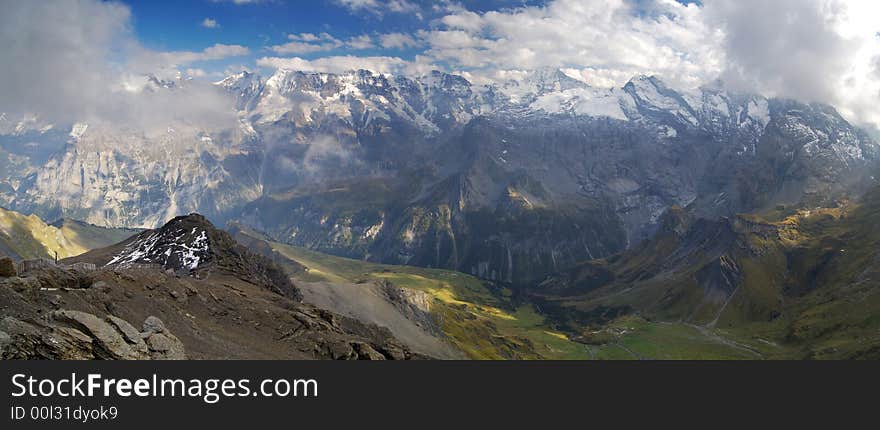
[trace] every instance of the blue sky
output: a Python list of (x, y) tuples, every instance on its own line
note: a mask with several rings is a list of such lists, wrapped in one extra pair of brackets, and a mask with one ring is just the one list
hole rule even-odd
[[(439, 8), (440, 1), (406, 1), (417, 9), (404, 12), (393, 12), (380, 7), (358, 9), (346, 6), (343, 1), (319, 1), (265, 0), (238, 4), (229, 0), (198, 0), (184, 1), (162, 0), (122, 0), (131, 9), (133, 30), (143, 46), (158, 51), (198, 51), (216, 44), (243, 45), (250, 49), (251, 55), (208, 62), (197, 62), (192, 65), (218, 72), (239, 64), (254, 66), (256, 59), (271, 54), (267, 47), (288, 42), (288, 34), (314, 33), (329, 33), (341, 41), (357, 36), (396, 33), (411, 34), (420, 30), (436, 27), (436, 20), (449, 12)], [(546, 1), (532, 0), (480, 0), (457, 2), (471, 11), (482, 12), (529, 6), (542, 6)], [(357, 50), (357, 56), (390, 55), (409, 60), (422, 51), (422, 48), (386, 49), (378, 47)], [(341, 47), (333, 50), (296, 55), (302, 58), (310, 59), (324, 56), (349, 54), (352, 50)], [(206, 18), (215, 21), (217, 26), (209, 29), (202, 25)]]

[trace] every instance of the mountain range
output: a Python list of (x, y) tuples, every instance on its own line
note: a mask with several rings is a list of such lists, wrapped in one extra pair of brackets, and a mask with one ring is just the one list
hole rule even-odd
[[(556, 69), (537, 70), (511, 80), (481, 86), (447, 72), (405, 77), (360, 70), (338, 74), (280, 70), (267, 78), (246, 71), (215, 82), (214, 89), (232, 99), (234, 122), (208, 129), (185, 117), (159, 129), (143, 130), (103, 123), (46, 124), (36, 116), (15, 122), (0, 114), (0, 206), (0, 251), (16, 259), (71, 257), (65, 264), (92, 263), (104, 274), (145, 270), (173, 291), (181, 278), (211, 289), (233, 284), (238, 303), (227, 311), (253, 323), (238, 306), (262, 305), (304, 307), (312, 317), (330, 321), (328, 340), (312, 351), (292, 355), (403, 358), (870, 358), (878, 355), (874, 278), (880, 146), (868, 133), (846, 121), (832, 106), (728, 91), (721, 82), (695, 89), (674, 88), (654, 76), (636, 76), (619, 88), (595, 88)], [(194, 308), (185, 302), (166, 309), (168, 327), (196, 357), (222, 357), (216, 344), (200, 343), (196, 334), (221, 328), (183, 324)], [(149, 75), (144, 91), (186, 95), (187, 79), (163, 80)], [(66, 313), (35, 331), (77, 326)], [(253, 344), (269, 357), (290, 356), (274, 344)], [(126, 292), (138, 283), (116, 273), (116, 281)], [(150, 317), (140, 311), (120, 316), (135, 321)], [(200, 315), (218, 322), (215, 306)], [(216, 342), (235, 342), (217, 330)], [(69, 310), (100, 314), (85, 305)], [(232, 350), (241, 356), (248, 347), (238, 343)], [(218, 269), (225, 281), (211, 280)]]
[[(665, 208), (676, 204), (699, 216), (713, 218), (789, 204), (824, 204), (842, 196), (857, 194), (875, 181), (871, 173), (877, 162), (877, 144), (864, 132), (848, 123), (830, 106), (731, 93), (718, 85), (692, 90), (674, 90), (656, 77), (636, 76), (621, 88), (599, 90), (554, 69), (533, 71), (521, 79), (476, 86), (460, 76), (437, 72), (412, 78), (360, 70), (342, 74), (300, 72), (281, 69), (266, 79), (245, 71), (215, 83), (236, 102), (238, 122), (220, 130), (201, 129), (184, 119), (161, 130), (141, 131), (98, 124), (48, 125), (35, 118), (14, 124), (4, 117), (0, 123), (4, 177), (0, 178), (0, 205), (47, 219), (68, 217), (103, 226), (153, 228), (182, 213), (198, 211), (218, 223), (237, 221), (267, 233), (275, 240), (338, 255), (379, 262), (454, 269), (489, 279), (512, 283), (534, 280), (582, 260), (609, 256), (651, 237)], [(164, 81), (150, 76), (145, 91), (179, 91), (187, 80)]]

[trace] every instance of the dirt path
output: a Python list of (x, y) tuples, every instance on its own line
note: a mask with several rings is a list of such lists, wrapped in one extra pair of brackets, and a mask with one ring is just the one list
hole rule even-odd
[(753, 355), (758, 358), (763, 358), (763, 355), (759, 352), (752, 348), (721, 336), (715, 333), (711, 327), (707, 326), (703, 326), (687, 323), (685, 324), (696, 329), (702, 334), (710, 338), (715, 341), (738, 350), (746, 352)]
[(617, 342), (615, 345), (622, 349), (631, 355), (637, 360), (644, 360), (644, 358), (627, 347), (620, 342)]

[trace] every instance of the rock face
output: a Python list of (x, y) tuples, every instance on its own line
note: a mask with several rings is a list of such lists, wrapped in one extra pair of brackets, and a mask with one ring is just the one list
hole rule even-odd
[[(25, 322), (12, 317), (7, 317), (0, 321), (0, 356), (4, 359), (111, 359), (115, 360), (186, 359), (183, 345), (176, 337), (161, 326), (161, 331), (147, 329), (147, 321), (143, 333), (139, 332), (127, 321), (112, 315), (107, 315), (106, 320), (89, 313), (71, 310), (58, 310), (51, 313), (48, 318), (37, 323)], [(155, 317), (149, 317), (148, 322), (152, 319), (158, 321)]]
[[(332, 74), (279, 70), (266, 80), (244, 72), (217, 83), (237, 103), (237, 122), (217, 130), (201, 130), (184, 122), (141, 134), (77, 124), (68, 135), (32, 130), (30, 135), (10, 136), (13, 142), (42, 139), (50, 151), (32, 154), (15, 175), (0, 179), (0, 204), (50, 217), (65, 215), (104, 225), (156, 227), (180, 213), (199, 211), (218, 223), (236, 219), (269, 234), (277, 240), (355, 258), (455, 269), (506, 283), (532, 279), (584, 259), (608, 256), (651, 237), (665, 208), (676, 204), (699, 216), (711, 218), (802, 201), (817, 205), (870, 183), (879, 156), (875, 141), (845, 121), (832, 107), (732, 93), (712, 86), (694, 90), (673, 89), (655, 77), (637, 76), (621, 88), (595, 89), (556, 70), (539, 70), (519, 80), (484, 86), (473, 85), (462, 77), (437, 72), (417, 77), (393, 76), (362, 71)], [(176, 91), (184, 82), (156, 87), (157, 91)], [(24, 150), (26, 145), (3, 145)]]

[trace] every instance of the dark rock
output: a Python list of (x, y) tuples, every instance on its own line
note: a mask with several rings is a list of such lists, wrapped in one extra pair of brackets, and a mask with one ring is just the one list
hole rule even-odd
[(147, 317), (142, 326), (142, 332), (149, 334), (154, 333), (160, 333), (165, 331), (165, 326), (161, 319), (154, 316)]
[(5, 257), (0, 257), (0, 277), (13, 277), (18, 275), (14, 261), (9, 257), (3, 256)]
[(22, 321), (12, 317), (5, 317), (0, 323), (0, 328), (6, 335), (0, 342), (0, 359), (53, 359), (80, 360), (96, 358), (93, 352), (92, 338), (76, 329), (67, 327), (46, 327)]
[(113, 315), (108, 315), (107, 321), (117, 329), (123, 336), (128, 343), (140, 354), (145, 355), (148, 353), (148, 348), (141, 335), (136, 328), (126, 321)]
[(361, 342), (353, 342), (352, 345), (353, 348), (356, 353), (359, 360), (386, 360), (386, 357), (377, 351), (368, 344)]
[(183, 343), (175, 336), (167, 332), (161, 333), (153, 333), (148, 336), (145, 341), (149, 348), (150, 358), (157, 360), (186, 360)]
[(164, 323), (158, 318), (154, 316), (149, 316), (143, 323), (143, 331), (140, 335), (144, 340), (149, 350), (150, 357), (155, 360), (185, 360), (186, 356), (183, 343), (175, 336), (167, 330)]
[(141, 359), (146, 358), (143, 353), (132, 348), (119, 331), (108, 323), (91, 314), (83, 312), (68, 310), (60, 310), (52, 313), (52, 318), (59, 322), (68, 324), (77, 329), (92, 336), (96, 344), (96, 354), (99, 358), (120, 359)]

